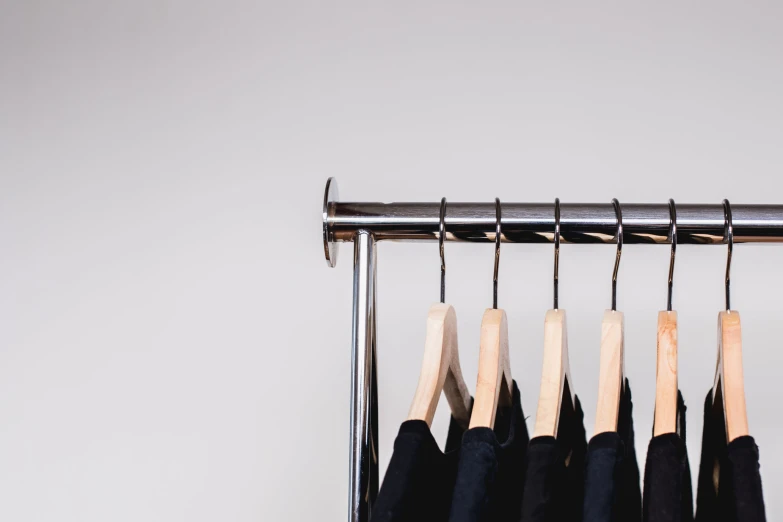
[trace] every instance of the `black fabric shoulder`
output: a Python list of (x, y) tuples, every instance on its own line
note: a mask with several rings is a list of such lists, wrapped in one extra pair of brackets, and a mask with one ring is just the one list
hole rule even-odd
[(643, 512), (643, 521), (648, 522), (693, 522), (693, 503), (690, 466), (688, 460), (686, 444), (677, 433), (670, 433), (654, 437), (650, 442), (647, 454), (644, 479)]
[(623, 444), (620, 435), (616, 432), (603, 432), (592, 437), (588, 445), (588, 455), (591, 456), (597, 451), (604, 450), (610, 450), (615, 453), (623, 450)]
[(730, 443), (726, 443), (725, 419), (722, 408), (714, 408), (712, 399), (714, 390), (710, 390), (705, 400), (704, 411), (704, 426), (698, 484), (696, 512), (695, 521), (700, 522), (766, 522), (765, 508), (760, 473), (759, 452), (754, 439), (750, 436), (739, 437)]
[(500, 455), (500, 446), (492, 430), (488, 428), (474, 428), (467, 431), (463, 439), (456, 480), (450, 511), (449, 520), (453, 522), (470, 522), (488, 520), (487, 514), (498, 472)]
[(374, 522), (411, 522), (438, 521), (445, 522), (448, 518), (452, 490), (455, 482), (459, 451), (459, 444), (453, 441), (460, 439), (464, 431), (452, 417), (449, 429), (449, 440), (446, 453), (441, 451), (426, 422), (419, 420), (406, 421), (400, 427), (394, 446), (394, 450), (377, 498), (372, 508), (370, 520)]
[(623, 443), (618, 433), (614, 432), (605, 432), (593, 436), (588, 445), (587, 460), (586, 464), (583, 518), (584, 522), (610, 522), (617, 519), (613, 517), (614, 509), (614, 501), (616, 497), (616, 484), (618, 477), (618, 468), (624, 448)]
[(682, 395), (678, 389), (677, 419), (678, 433), (663, 434), (652, 438), (648, 446), (644, 476), (643, 517), (644, 522), (693, 522), (693, 493), (690, 466), (686, 444), (686, 408)]
[(632, 396), (629, 382), (626, 378), (620, 400), (617, 432), (606, 432), (595, 435), (589, 442), (587, 455), (583, 514), (585, 522), (639, 522), (642, 518), (642, 503), (639, 471), (635, 451)]
[(496, 414), (495, 429), (477, 428), (468, 430), (463, 437), (456, 479), (453, 492), (449, 517), (449, 522), (517, 522), (523, 493), (524, 482), (524, 459), (529, 439), (521, 404), (519, 389), (514, 381), (512, 406), (499, 410)]
[(759, 451), (754, 439), (750, 436), (741, 436), (728, 444), (725, 471), (721, 473), (721, 482), (720, 487), (728, 490), (730, 496), (728, 503), (737, 521), (750, 522), (766, 522), (765, 507), (760, 474)]
[(573, 409), (565, 407), (561, 409), (557, 438), (549, 436), (536, 437), (530, 441), (527, 452), (525, 470), (525, 483), (520, 522), (576, 522), (582, 520), (582, 508), (584, 497), (584, 465), (587, 448), (581, 405), (577, 396)]
[(525, 486), (522, 503), (520, 522), (540, 522), (551, 520), (549, 513), (553, 507), (553, 497), (559, 485), (562, 463), (562, 453), (554, 436), (540, 436), (531, 440), (527, 451), (525, 469)]

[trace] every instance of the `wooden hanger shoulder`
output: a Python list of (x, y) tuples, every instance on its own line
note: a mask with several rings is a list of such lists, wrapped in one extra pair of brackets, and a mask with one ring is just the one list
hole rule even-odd
[(656, 436), (668, 433), (676, 433), (678, 413), (677, 409), (678, 399), (678, 352), (677, 313), (673, 311), (661, 311), (658, 315), (657, 338), (656, 394), (655, 402), (653, 435)]
[(470, 418), (470, 394), (463, 378), (459, 361), (456, 312), (451, 305), (437, 303), (430, 308), (427, 319), (424, 354), (420, 376), (415, 395), (408, 416), (408, 420), (423, 420), (431, 426), (442, 390), (445, 394), (453, 416), (462, 426), (467, 426)]
[[(570, 400), (572, 407), (575, 403), (574, 389), (570, 374), (568, 350), (566, 317), (565, 310), (548, 310), (545, 317), (544, 348), (540, 391), (533, 437), (544, 436), (557, 436), (561, 407), (564, 399)], [(564, 398), (563, 394), (566, 381), (569, 383), (570, 397)]]
[(507, 317), (505, 311), (498, 309), (487, 309), (484, 314), (481, 325), (480, 346), (478, 374), (474, 404), (470, 420), (469, 428), (482, 427), (494, 428), (495, 415), (498, 405), (510, 404), (512, 396), (512, 382), (509, 359), (508, 326)]
[(601, 342), (598, 399), (595, 426), (595, 434), (617, 431), (620, 401), (624, 378), (624, 317), (622, 312), (606, 310), (603, 317)]
[(718, 358), (715, 381), (713, 388), (713, 400), (719, 389), (722, 396), (727, 438), (727, 442), (731, 442), (737, 438), (749, 434), (744, 387), (744, 380), (742, 360), (742, 347), (740, 314), (735, 311), (721, 311), (718, 317)]

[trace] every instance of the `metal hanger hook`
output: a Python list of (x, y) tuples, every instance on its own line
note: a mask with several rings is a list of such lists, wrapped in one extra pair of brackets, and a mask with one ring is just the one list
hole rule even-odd
[(677, 243), (676, 205), (673, 199), (669, 199), (670, 223), (670, 230), (669, 234), (671, 242), (671, 252), (669, 270), (668, 285), (667, 311), (672, 311), (673, 278)]
[(560, 242), (560, 202), (559, 198), (555, 198), (555, 216), (554, 239), (554, 266), (553, 289), (553, 307), (556, 311), (558, 309), (559, 287), (559, 264)]
[(733, 223), (731, 207), (728, 199), (724, 199), (723, 203), (725, 223), (724, 240), (728, 246), (725, 280), (725, 291), (726, 311), (730, 311), (730, 272), (733, 250)]
[(445, 227), (446, 199), (444, 196), (441, 201), (439, 223), (439, 248), (441, 263), (440, 295), (440, 302), (445, 304), (445, 279), (446, 269), (444, 244), (446, 231)]
[(616, 236), (617, 250), (612, 279), (612, 311), (616, 311), (616, 293), (618, 272), (621, 258), (623, 242), (623, 232), (622, 213), (620, 203), (615, 197), (612, 202), (615, 211), (617, 222), (617, 229)]
[(501, 232), (501, 204), (499, 198), (495, 198), (496, 214), (496, 223), (495, 246), (494, 272), (493, 279), (493, 309), (497, 309), (498, 283), (499, 258), (500, 256)]

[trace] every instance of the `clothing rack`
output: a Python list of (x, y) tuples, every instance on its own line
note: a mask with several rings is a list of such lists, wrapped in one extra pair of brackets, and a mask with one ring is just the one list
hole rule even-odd
[[(354, 248), (351, 411), (350, 426), (349, 522), (366, 522), (378, 490), (378, 457), (375, 313), (376, 307), (376, 243), (382, 240), (415, 241), (439, 239), (441, 202), (425, 203), (394, 203), (340, 202), (335, 178), (330, 178), (326, 184), (323, 206), (323, 235), (325, 256), (329, 266), (335, 267), (340, 242), (353, 242)], [(730, 205), (729, 220), (724, 204), (676, 204), (677, 244), (719, 245), (726, 243), (729, 224), (733, 232), (733, 243), (783, 243), (783, 205)], [(564, 243), (596, 243), (615, 244), (618, 222), (613, 204), (609, 203), (560, 203), (560, 241)], [(545, 243), (554, 241), (555, 203), (518, 203), (501, 201), (501, 241), (512, 243)], [(495, 242), (497, 222), (495, 202), (473, 203), (449, 203), (444, 217), (445, 241)], [(671, 215), (668, 203), (652, 204), (622, 204), (623, 244), (670, 244)]]

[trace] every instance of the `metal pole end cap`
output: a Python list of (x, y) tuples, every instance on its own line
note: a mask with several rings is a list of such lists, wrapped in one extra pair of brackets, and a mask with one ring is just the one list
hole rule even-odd
[(337, 183), (335, 177), (329, 177), (326, 183), (323, 205), (323, 233), (324, 251), (327, 264), (331, 267), (336, 266), (339, 248), (339, 243), (334, 241), (334, 236), (329, 227), (329, 218), (334, 215), (335, 204), (339, 201), (339, 195)]

